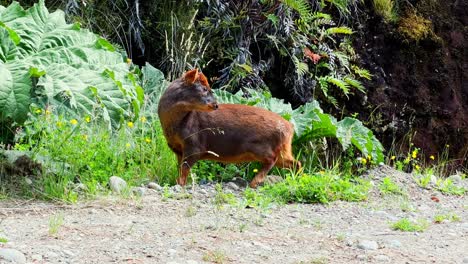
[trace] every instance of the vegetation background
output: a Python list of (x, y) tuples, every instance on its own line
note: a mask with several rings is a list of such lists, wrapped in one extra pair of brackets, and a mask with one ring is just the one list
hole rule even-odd
[[(118, 175), (137, 184), (155, 179), (162, 184), (173, 184), (176, 173), (176, 164), (164, 141), (155, 112), (158, 96), (167, 83), (191, 68), (198, 67), (207, 75), (222, 101), (258, 105), (280, 113), (296, 125), (296, 152), (306, 164), (306, 171), (312, 173), (335, 168), (347, 178), (360, 173), (370, 165), (385, 162), (407, 171), (422, 171), (427, 168), (446, 174), (467, 168), (468, 146), (468, 101), (466, 45), (467, 3), (463, 1), (419, 0), (412, 1), (390, 0), (261, 0), (239, 1), (102, 0), (98, 1), (56, 0), (43, 2), (51, 14), (47, 23), (45, 9), (30, 9), (24, 12), (11, 1), (1, 0), (0, 4), (9, 8), (0, 15), (3, 51), (11, 51), (1, 59), (12, 76), (28, 82), (23, 94), (27, 100), (19, 100), (17, 105), (2, 104), (1, 133), (4, 149), (32, 151), (35, 159), (42, 159), (56, 172), (43, 175), (53, 177), (37, 190), (39, 194), (69, 200), (76, 199), (76, 184), (83, 184), (91, 195), (107, 184), (110, 175)], [(250, 178), (256, 165), (228, 166), (200, 163), (195, 171), (201, 180), (230, 178), (236, 175)], [(23, 46), (36, 39), (48, 40), (52, 38), (40, 26), (25, 30), (21, 24), (28, 19), (48, 26), (52, 23), (62, 30), (56, 34), (64, 37), (45, 47)], [(18, 2), (26, 10), (38, 1)], [(63, 10), (64, 21), (59, 20), (56, 10)], [(63, 53), (54, 46), (57, 42), (68, 51)], [(387, 151), (385, 161), (379, 139)], [(10, 102), (5, 92), (2, 102)], [(76, 31), (83, 35), (69, 38)], [(11, 42), (6, 46), (7, 35)]]

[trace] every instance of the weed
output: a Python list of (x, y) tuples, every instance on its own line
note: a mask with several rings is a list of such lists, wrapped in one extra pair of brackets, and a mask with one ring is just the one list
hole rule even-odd
[(432, 174), (425, 172), (424, 174), (417, 176), (416, 175), (414, 179), (416, 183), (416, 184), (422, 188), (428, 188), (429, 183), (431, 182)]
[(382, 194), (393, 194), (402, 195), (406, 193), (401, 189), (402, 188), (395, 183), (394, 183), (390, 177), (385, 177), (382, 181), (380, 185), (379, 184), (379, 189)]
[(417, 222), (413, 222), (406, 218), (404, 218), (396, 222), (391, 225), (392, 229), (407, 232), (422, 232), (426, 230), (428, 228), (429, 224), (426, 220), (420, 218)]
[(216, 192), (216, 194), (214, 198), (214, 205), (215, 205), (217, 209), (222, 209), (224, 204), (228, 204), (232, 205), (236, 204), (237, 200), (233, 193), (226, 193), (224, 192), (221, 184), (216, 184), (215, 188)]
[(3, 237), (0, 237), (0, 243), (7, 243), (8, 241), (9, 240)]
[(441, 223), (445, 220), (452, 222), (457, 222), (461, 221), (461, 217), (454, 213), (450, 213), (446, 214), (439, 214), (434, 216), (434, 222), (437, 223)]
[(49, 219), (49, 235), (52, 236), (56, 235), (58, 232), (60, 227), (63, 225), (64, 217), (62, 214), (55, 214), (57, 215), (52, 215)]
[(337, 200), (354, 201), (359, 201), (366, 200), (370, 187), (370, 183), (367, 181), (356, 179), (352, 179), (344, 177), (342, 178), (337, 175), (332, 175), (329, 173), (323, 173), (325, 174), (313, 175), (302, 174), (304, 175), (296, 177), (291, 176), (287, 176), (285, 181), (276, 184), (263, 187), (259, 190), (263, 193), (273, 198), (273, 200), (285, 203), (291, 202), (310, 203), (326, 203)]
[(466, 190), (464, 187), (460, 187), (455, 185), (451, 179), (447, 179), (443, 180), (442, 179), (438, 179), (436, 183), (436, 189), (443, 193), (443, 194), (452, 195), (456, 195), (461, 196), (465, 194)]
[(224, 252), (219, 250), (214, 250), (216, 251), (210, 251), (205, 253), (202, 258), (203, 261), (210, 262), (218, 264), (226, 263), (227, 262), (227, 258)]
[(196, 207), (192, 206), (194, 205), (189, 205), (186, 210), (185, 215), (187, 217), (192, 217), (196, 215), (197, 211)]

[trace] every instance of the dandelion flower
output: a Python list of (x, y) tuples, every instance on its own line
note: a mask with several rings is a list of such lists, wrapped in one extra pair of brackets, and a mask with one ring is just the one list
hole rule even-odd
[(57, 121), (59, 122), (56, 122), (56, 126), (59, 128), (62, 127), (63, 123), (61, 121)]
[(42, 111), (41, 109), (37, 109), (36, 108), (35, 113), (39, 114), (43, 112)]
[(130, 121), (128, 123), (127, 121), (127, 125), (129, 128), (133, 128), (134, 127), (134, 123)]
[(391, 156), (391, 160), (395, 160), (396, 158), (396, 156)]
[(254, 169), (253, 172), (256, 173), (258, 172), (258, 169)]
[(125, 146), (126, 148), (130, 148), (131, 146), (131, 144), (130, 143), (126, 143)]
[(129, 58), (127, 58), (127, 61), (126, 59), (127, 64), (131, 64), (132, 62), (133, 61)]
[(451, 146), (448, 144), (445, 146), (448, 148)]
[(45, 110), (45, 114), (48, 115), (52, 114), (51, 113), (51, 111), (49, 110)]
[(85, 116), (85, 121), (88, 123), (90, 123), (91, 119), (88, 115), (86, 118)]
[(431, 160), (435, 160), (435, 156), (433, 155), (431, 155), (430, 158)]
[(417, 158), (418, 150), (419, 149), (414, 149), (412, 153), (412, 158), (415, 159)]
[(147, 137), (145, 139), (146, 143), (151, 143), (151, 139)]
[(75, 125), (79, 122), (75, 119), (71, 119), (73, 120), (70, 120), (70, 123), (73, 125)]
[(366, 163), (367, 165), (367, 159), (365, 158), (361, 158), (361, 163), (365, 165)]
[(147, 121), (146, 117), (142, 116), (140, 119), (141, 122), (144, 123)]
[(420, 170), (420, 166), (419, 165), (415, 165), (415, 169), (419, 171)]

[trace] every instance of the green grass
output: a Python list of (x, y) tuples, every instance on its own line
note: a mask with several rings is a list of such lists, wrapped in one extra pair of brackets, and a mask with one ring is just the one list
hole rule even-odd
[(3, 237), (0, 237), (0, 243), (7, 243), (8, 241), (9, 240)]
[(457, 222), (461, 221), (461, 217), (454, 213), (450, 213), (446, 214), (439, 214), (434, 216), (434, 222), (437, 223), (441, 223), (446, 220), (450, 222)]
[(397, 16), (395, 1), (393, 0), (373, 0), (374, 11), (380, 16), (387, 22), (395, 22), (398, 18), (398, 14)]
[(314, 174), (312, 175), (304, 174), (300, 176), (287, 176), (284, 181), (276, 184), (262, 187), (259, 191), (263, 194), (272, 197), (273, 200), (285, 203), (295, 202), (304, 203), (326, 203), (337, 200), (352, 201), (362, 201), (367, 199), (368, 194), (370, 187), (370, 182), (358, 179), (353, 179), (346, 177), (341, 177), (330, 172), (325, 172), (322, 174)]
[(392, 224), (391, 223), (391, 228), (395, 230), (398, 230), (406, 232), (422, 232), (426, 230), (428, 228), (429, 224), (426, 220), (422, 219), (420, 219), (416, 222), (411, 221), (406, 218), (404, 218), (400, 220)]
[(53, 236), (57, 234), (61, 226), (63, 225), (64, 217), (62, 214), (58, 214), (56, 215), (52, 215), (49, 219), (49, 235)]
[(465, 194), (466, 193), (466, 189), (462, 187), (457, 186), (453, 183), (451, 179), (447, 179), (443, 180), (444, 179), (438, 179), (436, 183), (436, 189), (440, 191), (442, 193), (448, 195), (456, 195), (461, 196)]
[(404, 195), (405, 193), (400, 186), (399, 186), (395, 183), (394, 183), (390, 177), (385, 177), (382, 181), (380, 185), (378, 187), (381, 193), (384, 194), (389, 194)]

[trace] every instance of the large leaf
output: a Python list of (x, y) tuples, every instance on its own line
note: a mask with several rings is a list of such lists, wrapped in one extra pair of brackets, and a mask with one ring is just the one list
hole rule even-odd
[(18, 3), (14, 2), (9, 7), (0, 9), (0, 36), (2, 40), (0, 44), (0, 109), (1, 113), (0, 120), (9, 119), (21, 124), (25, 119), (31, 103), (55, 107), (72, 114), (89, 114), (102, 115), (105, 120), (110, 120), (114, 126), (120, 124), (124, 118), (133, 118), (138, 114), (140, 106), (143, 100), (143, 90), (136, 81), (137, 77), (129, 71), (129, 67), (122, 56), (109, 42), (87, 30), (80, 29), (78, 25), (66, 24), (63, 11), (58, 10), (53, 13), (49, 13), (44, 4), (44, 0), (25, 11)]

